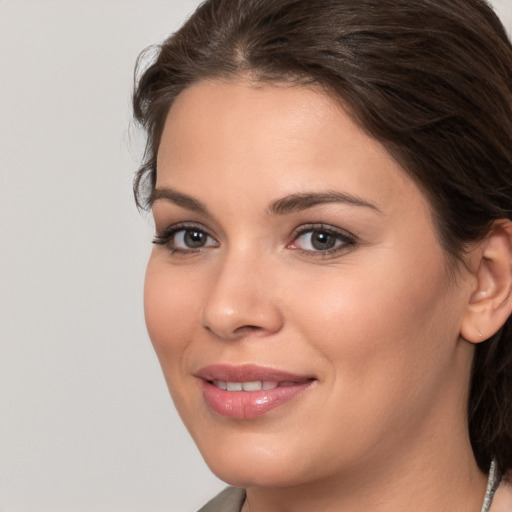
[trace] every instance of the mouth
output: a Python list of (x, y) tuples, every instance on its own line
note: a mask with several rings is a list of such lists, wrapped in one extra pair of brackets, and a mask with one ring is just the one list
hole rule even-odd
[(213, 365), (201, 369), (196, 375), (201, 381), (203, 396), (206, 404), (213, 413), (226, 417), (236, 419), (249, 419), (261, 416), (299, 397), (317, 381), (315, 377), (295, 375), (283, 371), (250, 365), (237, 366), (225, 365)]
[(280, 387), (292, 387), (300, 384), (300, 382), (288, 381), (279, 382), (275, 381), (253, 381), (239, 382), (218, 380), (208, 381), (219, 389), (236, 392), (241, 391), (250, 391), (271, 390)]

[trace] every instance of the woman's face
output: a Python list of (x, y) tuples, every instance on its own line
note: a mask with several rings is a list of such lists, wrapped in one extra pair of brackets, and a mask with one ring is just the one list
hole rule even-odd
[(203, 81), (180, 94), (168, 115), (160, 146), (153, 208), (157, 237), (146, 275), (145, 308), (148, 329), (176, 407), (208, 464), (219, 477), (237, 486), (278, 486), (332, 479), (352, 470), (373, 468), (404, 453), (425, 450), (433, 457), (432, 439), (450, 441), (454, 424), (463, 421), (471, 350), (458, 334), (469, 294), (465, 279), (456, 284), (448, 278), (446, 257), (437, 239), (429, 207), (423, 194), (380, 144), (364, 133), (331, 98), (311, 88), (250, 84), (243, 81), (223, 82)]

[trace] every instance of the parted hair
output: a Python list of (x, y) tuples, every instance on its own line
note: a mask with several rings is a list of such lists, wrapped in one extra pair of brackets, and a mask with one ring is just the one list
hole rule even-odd
[[(431, 204), (439, 239), (454, 266), (470, 243), (485, 237), (495, 219), (512, 218), (512, 48), (504, 28), (490, 6), (483, 0), (206, 0), (178, 31), (157, 47), (149, 66), (142, 55), (137, 68), (133, 101), (135, 119), (147, 130), (147, 147), (133, 185), (138, 207), (145, 207), (156, 182), (156, 159), (165, 118), (176, 97), (186, 88), (203, 79), (246, 77), (261, 83), (284, 82), (299, 85), (316, 85), (330, 94), (369, 135), (380, 141), (422, 190)], [(511, 317), (497, 334), (476, 346), (467, 411), (470, 437), (477, 463), (485, 472), (494, 458), (502, 472), (512, 469), (512, 322)]]

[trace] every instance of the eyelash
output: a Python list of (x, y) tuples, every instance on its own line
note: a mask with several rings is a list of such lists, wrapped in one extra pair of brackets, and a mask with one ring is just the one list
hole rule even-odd
[[(340, 252), (345, 251), (356, 245), (356, 240), (355, 236), (349, 233), (325, 224), (310, 224), (302, 225), (293, 235), (293, 240), (285, 247), (296, 250), (309, 257), (316, 258), (328, 257)], [(167, 246), (171, 254), (182, 255), (189, 255), (196, 254), (210, 247), (218, 247), (218, 243), (208, 232), (205, 228), (200, 225), (191, 223), (181, 223), (167, 228), (162, 232), (156, 234), (152, 242), (157, 245)], [(334, 247), (323, 250), (311, 250), (295, 247), (297, 240), (308, 233), (315, 234), (313, 233), (324, 234), (334, 238)], [(178, 233), (183, 232), (184, 237), (187, 231), (192, 231), (201, 234), (214, 241), (214, 244), (206, 245), (195, 248), (191, 247), (186, 249), (173, 246), (173, 239)]]
[(167, 228), (162, 232), (156, 234), (152, 242), (157, 245), (167, 246), (171, 253), (171, 254), (184, 255), (195, 254), (213, 245), (208, 245), (196, 248), (190, 248), (184, 249), (173, 246), (173, 239), (177, 234), (181, 232), (185, 235), (187, 231), (193, 231), (201, 234), (215, 241), (216, 245), (218, 242), (200, 225), (189, 223), (182, 223)]
[[(343, 230), (338, 229), (332, 226), (323, 224), (310, 224), (301, 226), (295, 233), (292, 242), (286, 246), (297, 250), (309, 257), (324, 258), (332, 256), (340, 252), (345, 251), (355, 246), (357, 241), (355, 236)], [(336, 246), (323, 250), (307, 250), (291, 246), (295, 245), (297, 240), (308, 233), (315, 234), (313, 233), (325, 234), (334, 238)]]

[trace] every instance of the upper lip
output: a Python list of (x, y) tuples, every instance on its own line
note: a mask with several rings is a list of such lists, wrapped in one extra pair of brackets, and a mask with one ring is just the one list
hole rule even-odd
[(204, 380), (209, 381), (220, 380), (218, 381), (237, 382), (265, 381), (278, 382), (297, 382), (299, 383), (314, 379), (314, 377), (309, 375), (300, 375), (281, 370), (250, 364), (239, 365), (219, 364), (214, 364), (202, 368), (194, 374), (195, 376)]

